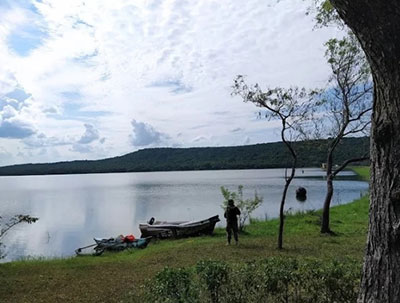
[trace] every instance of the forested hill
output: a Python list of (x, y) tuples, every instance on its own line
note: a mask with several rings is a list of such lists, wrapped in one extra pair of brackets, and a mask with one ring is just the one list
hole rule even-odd
[[(290, 167), (291, 163), (290, 155), (282, 142), (277, 142), (244, 146), (226, 147), (184, 148), (157, 148), (145, 149), (117, 157), (92, 161), (84, 160), (65, 162), (34, 164), (25, 164), (0, 167), (0, 175), (33, 175), (56, 174), (100, 173), (121, 172), (165, 171), (182, 170), (242, 169), (277, 168)], [(320, 167), (322, 162), (326, 162), (326, 150), (327, 140), (312, 141), (295, 143), (295, 147), (298, 151), (298, 167)], [(334, 164), (339, 164), (347, 159), (362, 156), (369, 151), (369, 137), (361, 138), (345, 138), (338, 147), (334, 159)]]

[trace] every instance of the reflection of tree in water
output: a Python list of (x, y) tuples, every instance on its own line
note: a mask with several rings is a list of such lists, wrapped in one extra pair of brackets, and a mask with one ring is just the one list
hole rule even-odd
[[(0, 241), (1, 241), (3, 237), (7, 234), (7, 232), (15, 226), (21, 223), (26, 223), (31, 224), (37, 221), (40, 218), (34, 217), (32, 217), (28, 215), (15, 215), (7, 219), (1, 216), (0, 217)], [(4, 252), (5, 245), (1, 242), (0, 243), (0, 258), (4, 258), (6, 256)]]

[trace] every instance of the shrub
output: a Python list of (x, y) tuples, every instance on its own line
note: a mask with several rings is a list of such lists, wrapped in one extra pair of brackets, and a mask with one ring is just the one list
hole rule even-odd
[[(264, 302), (322, 303), (347, 303), (356, 302), (361, 266), (360, 262), (352, 260), (332, 261), (323, 261), (315, 259), (302, 260), (291, 258), (274, 257), (259, 261), (231, 265), (218, 261), (202, 261), (197, 264), (194, 271), (186, 270), (175, 270), (174, 274), (171, 274), (171, 269), (165, 269), (152, 280), (152, 284), (162, 283), (152, 290), (154, 295), (146, 302), (222, 302), (237, 303)], [(175, 278), (178, 272), (178, 279)]]
[(196, 266), (196, 271), (201, 281), (205, 283), (207, 289), (212, 303), (216, 303), (220, 302), (219, 300), (221, 293), (221, 289), (226, 283), (228, 279), (228, 266), (226, 263), (219, 261), (200, 261)]
[(357, 294), (359, 283), (359, 278), (361, 274), (359, 264), (350, 260), (340, 262), (336, 260), (328, 262), (323, 262), (319, 260), (308, 260), (302, 264), (301, 272), (303, 273), (304, 281), (302, 287), (304, 290), (303, 298), (304, 296), (308, 302), (324, 302), (328, 303), (341, 302), (355, 302), (357, 299)]
[(160, 272), (155, 276), (155, 278), (147, 282), (146, 289), (146, 293), (145, 297), (147, 302), (172, 302), (176, 303), (193, 302), (198, 302), (194, 300), (197, 297), (195, 289), (193, 286), (192, 278), (192, 274), (190, 270), (181, 268), (175, 269), (166, 267)]

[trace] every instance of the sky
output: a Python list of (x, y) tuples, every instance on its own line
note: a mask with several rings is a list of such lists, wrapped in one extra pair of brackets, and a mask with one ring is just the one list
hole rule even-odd
[(258, 83), (263, 87), (282, 87), (299, 86), (309, 88), (325, 87), (329, 74), (329, 68), (324, 57), (324, 42), (341, 34), (332, 28), (314, 30), (313, 16), (306, 14), (311, 1), (289, 0), (201, 0), (0, 0), (0, 165), (61, 161), (79, 159), (96, 159), (117, 156), (145, 148), (164, 147), (234, 146), (279, 141), (279, 123), (257, 118), (258, 108), (231, 95), (233, 80), (237, 75), (246, 75), (248, 83)]

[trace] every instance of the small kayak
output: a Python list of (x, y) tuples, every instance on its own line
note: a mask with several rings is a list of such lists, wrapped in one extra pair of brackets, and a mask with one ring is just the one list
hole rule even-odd
[[(115, 238), (94, 238), (95, 244), (90, 245), (76, 249), (75, 252), (78, 255), (93, 255), (97, 256), (102, 254), (105, 251), (121, 251), (126, 249), (135, 248), (143, 249), (146, 248), (151, 239), (151, 237), (142, 238), (136, 239), (130, 236), (125, 237), (119, 236)], [(90, 247), (92, 253), (87, 253)]]

